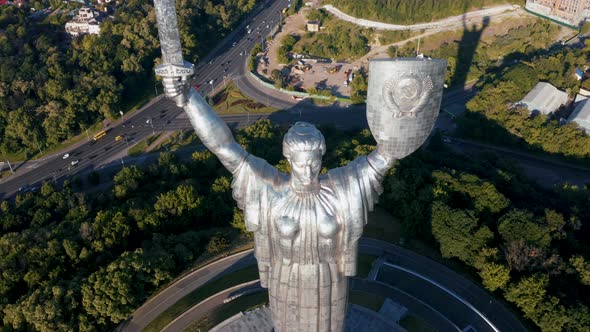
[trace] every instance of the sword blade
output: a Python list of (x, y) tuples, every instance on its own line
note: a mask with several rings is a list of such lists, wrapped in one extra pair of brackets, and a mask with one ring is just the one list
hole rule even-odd
[(175, 0), (154, 0), (160, 43), (161, 44), (162, 60), (162, 64), (171, 64), (181, 66), (184, 64), (181, 47), (175, 5)]

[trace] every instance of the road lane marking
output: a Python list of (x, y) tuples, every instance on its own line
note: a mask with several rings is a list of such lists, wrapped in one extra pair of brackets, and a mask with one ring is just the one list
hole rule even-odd
[(469, 308), (479, 316), (496, 332), (500, 332), (500, 330), (482, 313), (470, 303), (444, 286), (429, 278), (418, 273), (395, 264), (386, 262), (382, 264), (395, 269), (398, 269), (407, 273), (411, 274), (432, 284), (444, 291), (465, 305)]

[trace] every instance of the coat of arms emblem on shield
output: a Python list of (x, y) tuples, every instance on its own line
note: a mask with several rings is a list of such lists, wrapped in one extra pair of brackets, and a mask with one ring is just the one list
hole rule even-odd
[(433, 87), (432, 79), (428, 75), (422, 78), (412, 72), (401, 76), (395, 75), (385, 82), (383, 89), (383, 96), (385, 103), (393, 113), (393, 116), (397, 118), (405, 117), (416, 118), (416, 113), (422, 110), (430, 97)]
[(446, 61), (438, 59), (414, 58), (398, 58), (396, 59), (375, 59), (370, 61), (369, 68), (369, 81), (367, 97), (367, 119), (372, 134), (382, 149), (399, 159), (403, 158), (418, 149), (426, 140), (434, 127), (440, 108), (446, 69)]

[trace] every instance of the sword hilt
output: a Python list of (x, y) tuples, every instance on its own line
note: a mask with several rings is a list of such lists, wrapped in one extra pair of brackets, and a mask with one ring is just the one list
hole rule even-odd
[(189, 78), (194, 72), (194, 65), (183, 60), (175, 6), (175, 0), (154, 0), (154, 4), (158, 26), (158, 30), (162, 53), (162, 64), (155, 68), (155, 74), (165, 78), (171, 78), (178, 79), (181, 87), (179, 94), (170, 95), (167, 91), (166, 95), (176, 101), (177, 106), (182, 107), (186, 104), (186, 95), (185, 91)]
[(155, 74), (164, 78), (171, 78), (180, 79), (181, 88), (178, 95), (171, 96), (167, 95), (167, 97), (173, 99), (178, 107), (183, 107), (186, 103), (186, 89), (189, 78), (191, 76), (194, 74), (194, 65), (188, 62), (184, 61), (184, 64), (181, 66), (173, 64), (161, 64), (155, 67)]

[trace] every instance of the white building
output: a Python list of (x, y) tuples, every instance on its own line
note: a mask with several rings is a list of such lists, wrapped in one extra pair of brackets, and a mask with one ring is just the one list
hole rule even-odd
[(65, 29), (67, 33), (75, 37), (84, 34), (94, 34), (98, 35), (100, 32), (100, 23), (97, 19), (99, 18), (99, 13), (88, 7), (82, 7), (72, 21), (66, 23)]
[(520, 102), (520, 104), (524, 104), (531, 113), (538, 112), (547, 115), (557, 110), (562, 105), (566, 104), (568, 100), (568, 94), (556, 88), (549, 83), (543, 82), (539, 82)]
[(587, 98), (577, 106), (572, 113), (568, 119), (568, 122), (576, 122), (579, 126), (583, 128), (586, 133), (590, 133), (590, 104)]
[(548, 18), (573, 27), (579, 27), (590, 15), (590, 0), (527, 0), (525, 6), (526, 10), (540, 16)]

